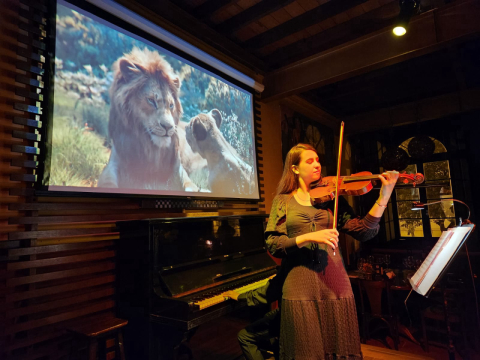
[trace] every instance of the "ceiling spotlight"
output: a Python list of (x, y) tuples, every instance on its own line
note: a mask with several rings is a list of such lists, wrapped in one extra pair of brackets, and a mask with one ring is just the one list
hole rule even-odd
[(402, 26), (397, 26), (393, 29), (393, 33), (397, 36), (403, 36), (406, 32), (406, 28)]
[(396, 24), (392, 32), (397, 36), (402, 36), (406, 33), (408, 24), (412, 16), (416, 14), (419, 10), (420, 4), (420, 0), (399, 0), (400, 12), (397, 19)]

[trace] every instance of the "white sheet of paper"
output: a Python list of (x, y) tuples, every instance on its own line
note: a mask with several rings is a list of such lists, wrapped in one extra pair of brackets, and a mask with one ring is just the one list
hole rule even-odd
[(409, 281), (413, 289), (418, 293), (422, 295), (426, 294), (440, 274), (447, 264), (466, 235), (472, 228), (465, 226), (463, 227), (457, 227), (444, 231), (437, 242), (419, 268)]

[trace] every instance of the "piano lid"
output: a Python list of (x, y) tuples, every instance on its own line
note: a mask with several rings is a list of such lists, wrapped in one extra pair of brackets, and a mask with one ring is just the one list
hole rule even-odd
[(152, 223), (155, 269), (171, 297), (211, 287), (230, 281), (259, 274), (265, 271), (274, 269), (276, 264), (266, 252), (264, 237), (264, 228), (266, 216), (229, 216), (227, 217), (210, 217), (182, 219), (172, 219)]
[(153, 224), (153, 233), (155, 245), (156, 269), (172, 269), (192, 264), (242, 256), (249, 252), (265, 249), (264, 230), (266, 216), (225, 216), (223, 217), (203, 217), (183, 219), (169, 219), (169, 221), (160, 221)]

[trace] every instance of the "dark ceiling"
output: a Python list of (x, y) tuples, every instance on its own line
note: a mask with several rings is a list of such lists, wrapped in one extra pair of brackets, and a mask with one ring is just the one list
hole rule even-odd
[[(254, 67), (263, 72), (267, 72), (355, 39), (393, 24), (399, 12), (398, 0), (244, 0), (165, 0), (154, 2), (147, 0), (135, 0), (139, 4), (163, 17), (170, 22), (222, 50), (228, 55), (236, 55), (236, 59)], [(431, 0), (424, 0), (423, 9), (431, 8)]]
[[(390, 27), (395, 23), (399, 12), (399, 0), (160, 0), (139, 0), (133, 1), (119, 0), (129, 8), (143, 8), (160, 16), (177, 28), (197, 38), (253, 70), (267, 76), (322, 52), (353, 43), (366, 36)], [(332, 115), (339, 118), (384, 107), (389, 107), (404, 103), (479, 86), (480, 79), (479, 60), (479, 41), (470, 39), (469, 43), (454, 43), (427, 54), (326, 85), (321, 85), (298, 91), (298, 95)], [(421, 0), (420, 14), (453, 3), (458, 3), (466, 0)]]
[(335, 117), (340, 118), (378, 109), (385, 108), (451, 93), (480, 87), (480, 40), (474, 40), (469, 42), (456, 45), (448, 48), (358, 76), (303, 93), (302, 97)]

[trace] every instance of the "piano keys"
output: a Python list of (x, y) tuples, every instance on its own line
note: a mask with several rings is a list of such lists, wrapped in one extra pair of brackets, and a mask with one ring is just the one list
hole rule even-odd
[(173, 359), (174, 350), (202, 324), (244, 306), (222, 295), (225, 291), (234, 290), (241, 293), (261, 287), (276, 273), (276, 264), (266, 251), (264, 240), (264, 227), (267, 215), (235, 216), (155, 219), (121, 222), (117, 223), (120, 234), (117, 251), (116, 285), (117, 315), (128, 320), (125, 339), (126, 353), (132, 353), (132, 358), (153, 359)]
[(225, 289), (222, 289), (218, 294), (211, 296), (206, 297), (194, 298), (192, 305), (197, 307), (200, 311), (204, 309), (222, 302), (227, 301), (230, 299), (228, 296), (224, 295), (224, 291), (233, 290), (241, 294), (260, 288), (266, 285), (273, 276), (271, 276), (264, 279), (238, 287), (231, 286)]

